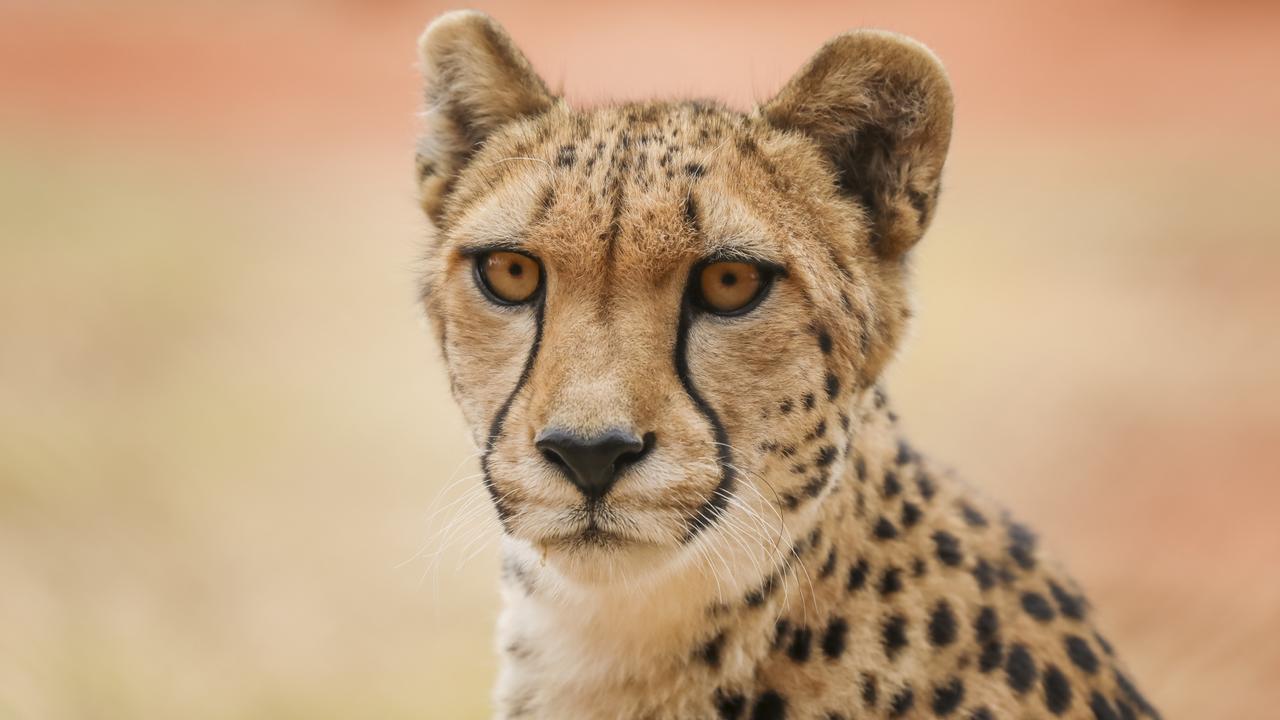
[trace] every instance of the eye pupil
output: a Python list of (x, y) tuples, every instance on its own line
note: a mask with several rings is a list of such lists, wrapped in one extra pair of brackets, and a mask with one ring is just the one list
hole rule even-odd
[(512, 262), (509, 268), (509, 274), (514, 277), (519, 278), (523, 273), (523, 267), (517, 262)]
[(727, 287), (730, 287), (736, 284), (738, 280), (737, 276), (731, 272), (724, 272), (721, 278), (721, 283)]

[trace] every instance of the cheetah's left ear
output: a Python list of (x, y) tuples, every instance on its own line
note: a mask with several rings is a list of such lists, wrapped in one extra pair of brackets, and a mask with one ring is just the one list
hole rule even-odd
[(759, 112), (773, 126), (800, 131), (815, 140), (836, 171), (840, 190), (863, 204), (872, 222), (872, 243), (878, 254), (887, 259), (901, 259), (920, 238), (933, 214), (952, 127), (953, 97), (944, 68), (932, 52), (913, 40), (889, 32), (861, 30), (841, 35), (827, 43)]

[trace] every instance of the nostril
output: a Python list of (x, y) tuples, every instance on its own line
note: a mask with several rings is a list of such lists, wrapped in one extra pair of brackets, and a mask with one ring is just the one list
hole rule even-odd
[(614, 466), (616, 470), (621, 470), (642, 460), (652, 449), (656, 441), (656, 436), (654, 432), (646, 432), (642, 439), (641, 448), (623, 453), (615, 460)]
[(565, 468), (566, 464), (564, 460), (558, 453), (551, 449), (546, 447), (539, 448), (543, 457), (552, 464), (560, 467)]

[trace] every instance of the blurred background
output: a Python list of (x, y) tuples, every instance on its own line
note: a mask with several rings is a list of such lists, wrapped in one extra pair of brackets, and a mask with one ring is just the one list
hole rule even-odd
[[(425, 228), (415, 206), (412, 157), (418, 102), (414, 41), (428, 19), (449, 7), (432, 1), (0, 1), (0, 718), (486, 718), (497, 598), (496, 523), (480, 491), (472, 451), (414, 299)], [(970, 5), (848, 0), (838, 3), (476, 3), (502, 21), (551, 84), (582, 104), (663, 95), (719, 97), (742, 109), (768, 97), (829, 35), (863, 25), (903, 31), (931, 45), (949, 66), (958, 99), (956, 132), (939, 215), (916, 258), (919, 315), (914, 335), (891, 372), (889, 388), (917, 445), (954, 466), (1038, 528), (1095, 599), (1100, 620), (1153, 700), (1172, 718), (1274, 718), (1280, 695), (1280, 211), (1280, 4), (1239, 2), (993, 2)]]

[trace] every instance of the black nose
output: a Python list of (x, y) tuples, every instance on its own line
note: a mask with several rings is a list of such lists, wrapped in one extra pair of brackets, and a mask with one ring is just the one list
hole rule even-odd
[(535, 439), (535, 445), (548, 461), (561, 467), (575, 486), (590, 500), (597, 500), (603, 497), (613, 485), (617, 475), (623, 468), (640, 460), (653, 447), (655, 436), (651, 431), (642, 438), (629, 431), (621, 429), (611, 429), (593, 437), (587, 437), (559, 428), (549, 428), (541, 431)]

